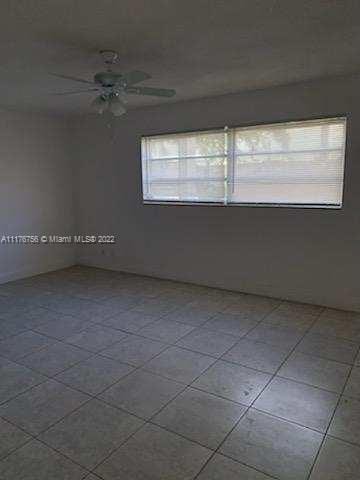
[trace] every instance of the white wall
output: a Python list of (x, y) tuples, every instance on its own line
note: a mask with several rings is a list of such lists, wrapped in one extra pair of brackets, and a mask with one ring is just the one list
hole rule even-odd
[[(72, 143), (69, 125), (64, 119), (43, 115), (0, 111), (0, 236), (26, 234), (31, 235), (52, 234), (65, 235), (74, 233), (74, 162), (72, 156)], [(10, 280), (59, 268), (73, 264), (75, 259), (73, 245), (11, 245), (0, 244), (0, 283)]]
[[(77, 138), (79, 161), (79, 227), (82, 234), (115, 234), (118, 240), (114, 247), (82, 246), (78, 253), (78, 260), (82, 263), (237, 290), (350, 309), (360, 310), (360, 287), (359, 282), (360, 250), (360, 77), (352, 76), (201, 100), (135, 110), (118, 120), (114, 132), (107, 128), (103, 118), (83, 118), (78, 123)], [(342, 210), (270, 208), (143, 205), (141, 197), (140, 135), (216, 127), (227, 125), (239, 125), (326, 116), (348, 115), (348, 136), (344, 206)]]

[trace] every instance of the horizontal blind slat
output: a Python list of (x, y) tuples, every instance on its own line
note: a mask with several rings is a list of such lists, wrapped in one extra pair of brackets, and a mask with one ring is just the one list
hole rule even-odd
[[(243, 127), (224, 130), (194, 132), (146, 137), (142, 137), (142, 165), (143, 195), (144, 199), (178, 201), (247, 203), (302, 204), (336, 205), (342, 202), (346, 119), (342, 118), (327, 119)], [(228, 156), (227, 130), (234, 138), (232, 154)], [(231, 172), (231, 177), (227, 180), (225, 172)]]

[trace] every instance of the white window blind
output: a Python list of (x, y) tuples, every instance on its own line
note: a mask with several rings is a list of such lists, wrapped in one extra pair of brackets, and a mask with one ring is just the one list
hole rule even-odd
[(340, 207), (342, 202), (346, 129), (346, 118), (341, 118), (324, 119), (236, 128), (226, 128), (222, 130), (142, 137), (142, 160), (143, 198), (147, 202), (237, 204), (272, 205), (316, 206)]

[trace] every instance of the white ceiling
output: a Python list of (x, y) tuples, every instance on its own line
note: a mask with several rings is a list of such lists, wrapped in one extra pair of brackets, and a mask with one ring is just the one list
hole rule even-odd
[(79, 85), (48, 75), (53, 72), (91, 79), (94, 73), (102, 69), (102, 62), (96, 51), (102, 49), (116, 49), (120, 55), (118, 71), (140, 69), (150, 73), (153, 78), (142, 84), (177, 89), (177, 96), (173, 99), (160, 100), (149, 97), (129, 96), (130, 107), (216, 95), (360, 71), (360, 2), (355, 0), (107, 0), (0, 0), (0, 106), (19, 109), (67, 113), (87, 112), (92, 96), (87, 94), (69, 97), (53, 97), (50, 93), (76, 89)]

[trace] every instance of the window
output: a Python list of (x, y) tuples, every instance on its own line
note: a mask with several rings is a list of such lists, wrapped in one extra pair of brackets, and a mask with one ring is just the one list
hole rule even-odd
[(143, 198), (146, 203), (201, 203), (231, 205), (271, 205), (341, 207), (342, 201), (346, 129), (346, 118), (330, 118), (332, 119), (313, 120), (198, 132), (142, 137), (142, 162)]

